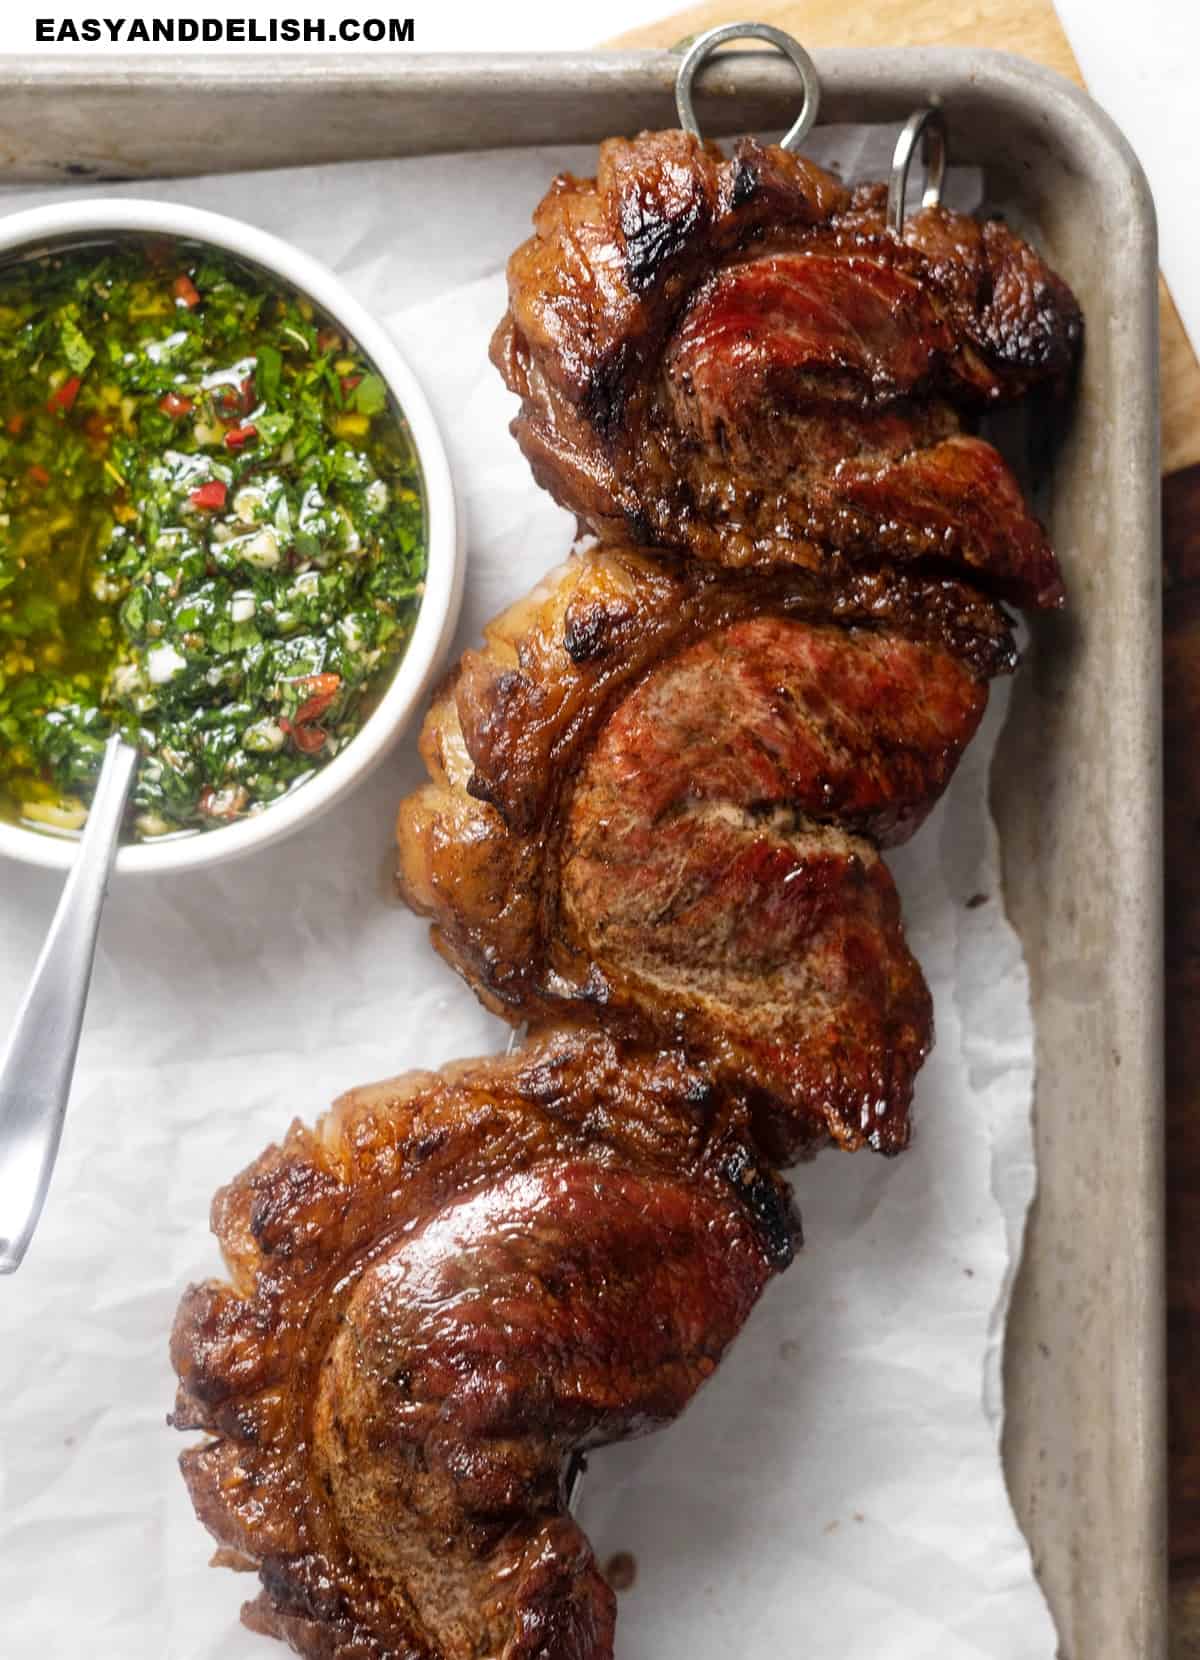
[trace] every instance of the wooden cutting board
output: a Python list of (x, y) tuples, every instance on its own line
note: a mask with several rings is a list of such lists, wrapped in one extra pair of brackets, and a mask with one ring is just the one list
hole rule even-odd
[[(1165, 784), (1167, 887), (1167, 1211), (1171, 1600), (1171, 1660), (1200, 1660), (1200, 367), (1164, 283), (1160, 283), (1165, 594), (1164, 607)], [(1050, 0), (756, 0), (732, 8), (728, 0), (706, 0), (659, 23), (619, 38), (615, 45), (668, 46), (710, 27), (752, 16), (792, 32), (806, 47), (954, 45), (995, 48), (1027, 56), (1082, 84), (1082, 77)]]

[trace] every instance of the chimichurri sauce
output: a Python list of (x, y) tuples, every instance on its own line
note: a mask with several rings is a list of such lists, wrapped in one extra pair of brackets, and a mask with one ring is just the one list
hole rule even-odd
[(144, 839), (213, 826), (260, 811), (337, 754), (361, 725), (410, 636), (423, 586), (426, 552), (422, 481), (405, 420), (363, 354), (306, 300), (231, 258), (191, 245), (128, 241), (0, 267), (0, 816), (66, 833), (83, 826), (107, 735), (118, 729), (142, 751), (129, 834)]

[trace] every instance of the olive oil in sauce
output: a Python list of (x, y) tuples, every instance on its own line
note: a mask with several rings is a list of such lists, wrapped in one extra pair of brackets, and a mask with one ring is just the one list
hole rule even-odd
[(0, 268), (0, 816), (67, 834), (83, 826), (107, 734), (118, 729), (142, 751), (129, 832), (140, 839), (201, 829), (260, 811), (338, 754), (357, 731), (407, 643), (420, 601), (426, 554), (422, 481), (406, 424), (371, 365), (310, 303), (231, 258), (195, 246), (126, 242)]

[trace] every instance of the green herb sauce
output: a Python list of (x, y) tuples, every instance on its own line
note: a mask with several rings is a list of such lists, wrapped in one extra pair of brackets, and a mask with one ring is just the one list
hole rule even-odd
[(64, 834), (82, 827), (108, 733), (119, 729), (142, 753), (129, 826), (136, 839), (203, 829), (260, 811), (337, 754), (358, 730), (410, 637), (423, 586), (426, 549), (422, 480), (406, 424), (369, 362), (311, 303), (235, 260), (193, 246), (124, 242), (0, 268), (0, 816)]

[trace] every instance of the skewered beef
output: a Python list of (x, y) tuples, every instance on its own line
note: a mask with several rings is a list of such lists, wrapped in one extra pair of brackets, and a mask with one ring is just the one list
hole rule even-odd
[(879, 850), (910, 837), (945, 788), (984, 711), (988, 679), (1016, 662), (1002, 598), (1046, 608), (1063, 595), (1054, 555), (1002, 458), (965, 425), (990, 404), (1070, 382), (1082, 331), (1070, 290), (1009, 230), (931, 208), (888, 232), (881, 188), (852, 191), (797, 157), (746, 140), (730, 160), (678, 132), (604, 144), (597, 181), (557, 180), (510, 265), (510, 306), (492, 353), (523, 405), (514, 428), (539, 480), (602, 538), (494, 622), (443, 683), (421, 735), (431, 781), (400, 807), (401, 890), (434, 924), (434, 941), (491, 1008), (537, 1029), (524, 1051), (351, 1092), (312, 1133), (297, 1125), (216, 1199), (213, 1218), (233, 1281), (192, 1286), (179, 1310), (171, 1353), (181, 1380), (174, 1422), (212, 1437), (182, 1458), (194, 1504), (230, 1565), (257, 1569), (263, 1587), (243, 1618), (316, 1660), (611, 1660), (614, 1600), (563, 1500), (568, 1455), (670, 1421), (712, 1371), (798, 1234), (785, 1189), (768, 1167), (831, 1139), (845, 1147), (903, 1148), (914, 1077), (933, 1038), (929, 992), (902, 935), (898, 897)]
[(860, 563), (891, 562), (950, 570), (1026, 607), (1057, 606), (1063, 591), (1052, 549), (1000, 454), (962, 424), (990, 404), (1068, 385), (1078, 356), (1082, 321), (1073, 295), (1033, 249), (1004, 226), (930, 207), (912, 215), (898, 237), (886, 227), (883, 186), (847, 190), (818, 167), (780, 149), (743, 139), (730, 160), (679, 131), (602, 144), (596, 180), (560, 175), (535, 213), (535, 233), (509, 260), (509, 310), (493, 340), (492, 358), (523, 403), (513, 429), (540, 483), (596, 534), (686, 550), (700, 559), (741, 567), (785, 562), (843, 578)]
[(877, 848), (907, 840), (942, 792), (986, 705), (986, 677), (1012, 660), (1005, 620), (993, 603), (952, 584), (879, 575), (838, 596), (834, 623), (823, 585), (722, 574), (604, 546), (578, 556), (488, 628), (485, 649), (466, 654), (434, 703), (420, 741), (432, 781), (400, 807), (401, 887), (411, 906), (434, 919), (434, 942), (488, 1005), (515, 1022), (589, 1018), (632, 1041), (680, 1045), (727, 1083), (755, 1097), (760, 1144), (782, 1159), (824, 1139), (894, 1151), (906, 1144), (913, 1080), (932, 1039), (929, 993), (903, 938), (897, 893)]
[(563, 1468), (572, 1450), (647, 1432), (673, 1419), (712, 1372), (772, 1274), (790, 1260), (796, 1227), (785, 1188), (759, 1167), (740, 1126), (741, 1111), (675, 1056), (621, 1055), (602, 1034), (560, 1032), (511, 1057), (463, 1063), (348, 1093), (313, 1132), (298, 1125), (215, 1198), (213, 1220), (232, 1280), (194, 1285), (181, 1303), (171, 1345), (180, 1385), (173, 1423), (211, 1436), (181, 1458), (192, 1500), (229, 1565), (257, 1569), (263, 1588), (242, 1616), (253, 1629), (283, 1638), (309, 1660), (608, 1660), (616, 1603), (563, 1499)]

